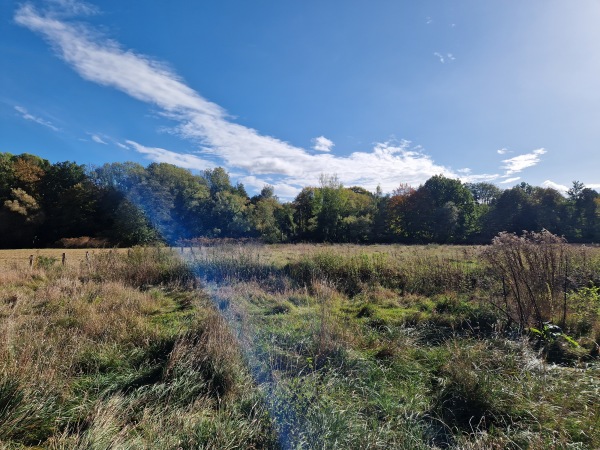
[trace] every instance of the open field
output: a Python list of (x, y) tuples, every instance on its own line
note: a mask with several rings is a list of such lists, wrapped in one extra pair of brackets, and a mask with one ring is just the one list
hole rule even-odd
[(91, 257), (112, 251), (122, 253), (127, 251), (127, 249), (72, 249), (50, 248), (44, 248), (42, 249), (22, 249), (0, 250), (0, 269), (5, 270), (11, 268), (19, 269), (29, 267), (29, 259), (32, 254), (34, 257), (34, 261), (41, 257), (53, 259), (60, 264), (62, 259), (62, 254), (66, 253), (66, 266), (76, 267), (86, 260), (86, 251)]
[[(280, 448), (519, 449), (600, 448), (600, 368), (597, 343), (600, 339), (600, 255), (596, 249), (569, 253), (568, 285), (556, 295), (568, 299), (563, 333), (532, 332), (507, 320), (507, 309), (515, 301), (508, 292), (511, 280), (501, 280), (481, 247), (450, 247), (259, 245), (185, 249), (181, 249), (137, 248), (117, 253), (96, 252), (90, 263), (7, 268), (0, 273), (0, 448)], [(556, 324), (563, 319), (563, 303), (546, 311)], [(67, 261), (85, 257), (85, 250), (67, 251)]]

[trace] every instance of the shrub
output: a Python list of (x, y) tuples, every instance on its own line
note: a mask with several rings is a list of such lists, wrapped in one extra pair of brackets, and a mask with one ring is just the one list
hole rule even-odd
[(497, 304), (505, 313), (509, 321), (518, 323), (521, 331), (532, 325), (541, 330), (545, 322), (549, 322), (561, 315), (563, 326), (566, 321), (567, 310), (566, 295), (567, 272), (572, 253), (563, 238), (544, 230), (540, 233), (526, 232), (521, 236), (504, 231), (494, 238), (490, 247), (484, 252), (484, 256), (490, 264), (492, 270), (502, 280), (503, 292), (503, 304)]
[(48, 269), (52, 267), (56, 263), (57, 259), (58, 258), (39, 255), (36, 259), (36, 266), (39, 268), (44, 269)]
[(59, 248), (103, 248), (108, 247), (110, 243), (108, 239), (97, 238), (86, 236), (81, 237), (67, 238), (62, 238), (54, 244)]

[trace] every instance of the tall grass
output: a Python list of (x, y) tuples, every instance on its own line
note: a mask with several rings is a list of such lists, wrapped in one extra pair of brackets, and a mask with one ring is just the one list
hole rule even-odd
[(195, 280), (193, 272), (166, 249), (139, 249), (123, 254), (104, 254), (82, 263), (81, 267), (50, 265), (46, 268), (18, 269), (0, 274), (0, 445), (11, 447), (40, 445), (49, 448), (267, 448), (274, 445), (270, 423), (227, 326), (201, 292), (192, 290)]
[[(596, 414), (590, 395), (600, 384), (598, 365), (586, 366), (592, 354), (565, 362), (579, 366), (579, 373), (568, 367), (549, 365), (532, 341), (499, 325), (504, 317), (489, 306), (501, 285), (488, 264), (471, 253), (450, 249), (447, 255), (400, 252), (396, 255), (369, 251), (319, 250), (303, 255), (276, 258), (258, 247), (251, 249), (212, 249), (196, 260), (200, 272), (213, 282), (213, 298), (234, 326), (248, 336), (245, 353), (258, 382), (283, 448), (564, 448), (568, 446), (591, 448), (600, 445)], [(580, 387), (568, 395), (564, 390), (570, 377)]]
[(334, 251), (313, 251), (306, 255), (300, 253), (297, 257), (282, 263), (276, 263), (270, 255), (261, 253), (261, 247), (256, 246), (248, 248), (237, 247), (211, 248), (194, 254), (192, 262), (198, 273), (209, 280), (221, 282), (258, 281), (264, 284), (282, 288), (310, 286), (316, 282), (333, 283), (337, 289), (352, 297), (368, 286), (378, 285), (397, 290), (402, 294), (414, 294), (429, 295), (451, 291), (466, 292), (474, 290), (485, 276), (483, 268), (473, 261), (468, 253), (452, 255), (439, 255), (403, 254), (391, 256), (385, 253), (354, 252), (347, 254)]
[[(170, 248), (135, 248), (128, 253), (99, 255), (76, 266), (57, 265), (0, 271), (0, 448), (31, 446), (58, 448), (326, 448), (473, 449), (496, 448), (600, 448), (599, 405), (600, 367), (593, 353), (599, 316), (591, 314), (598, 296), (593, 276), (594, 258), (577, 263), (577, 268), (567, 297), (574, 327), (580, 326), (579, 343), (586, 352), (558, 365), (549, 364), (533, 341), (498, 325), (504, 316), (489, 308), (503, 286), (476, 250), (470, 248), (330, 247), (242, 247), (231, 245), (186, 251), (180, 260)], [(208, 283), (198, 289), (198, 275)]]

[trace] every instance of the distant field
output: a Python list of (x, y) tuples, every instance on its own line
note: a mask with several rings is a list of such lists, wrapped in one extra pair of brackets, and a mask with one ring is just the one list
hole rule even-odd
[[(48, 248), (42, 249), (22, 249), (0, 250), (0, 269), (28, 267), (30, 255), (33, 255), (35, 259), (40, 256), (48, 258), (56, 258), (58, 264), (62, 259), (62, 254), (66, 253), (66, 264), (70, 266), (76, 266), (85, 260), (86, 252), (89, 252), (90, 256), (110, 251), (110, 249), (70, 249)], [(128, 249), (117, 249), (118, 252), (126, 252)]]
[[(263, 263), (270, 263), (280, 266), (293, 261), (297, 261), (301, 258), (326, 253), (343, 257), (363, 255), (384, 255), (391, 260), (405, 261), (417, 258), (443, 258), (448, 260), (463, 261), (476, 260), (485, 247), (470, 245), (418, 245), (384, 244), (361, 245), (357, 244), (282, 244), (262, 245), (258, 244), (238, 245), (228, 245), (211, 247), (193, 248), (193, 254), (197, 257), (209, 257), (218, 253), (227, 253), (234, 256), (241, 252), (249, 253)], [(190, 248), (186, 246), (183, 250), (183, 255), (190, 256), (192, 252)], [(181, 253), (180, 247), (176, 250)]]

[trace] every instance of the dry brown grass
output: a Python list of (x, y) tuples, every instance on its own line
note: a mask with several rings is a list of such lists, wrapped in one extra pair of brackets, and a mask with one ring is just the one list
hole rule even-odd
[[(27, 267), (14, 266), (0, 271), (0, 448), (177, 448), (186, 443), (195, 448), (270, 448), (272, 440), (268, 431), (268, 422), (244, 365), (235, 339), (227, 325), (199, 290), (185, 290), (181, 280), (191, 276), (165, 249), (132, 249), (129, 256), (96, 254), (89, 264), (75, 264), (77, 255), (84, 262), (85, 250), (66, 250), (74, 264)], [(4, 256), (17, 257), (30, 254), (30, 250), (5, 252)], [(54, 256), (51, 249), (41, 255)]]
[(40, 256), (56, 259), (56, 264), (61, 264), (62, 254), (66, 253), (66, 265), (73, 267), (79, 266), (81, 262), (85, 261), (87, 251), (91, 257), (111, 251), (122, 253), (126, 253), (128, 249), (72, 249), (50, 248), (43, 249), (22, 249), (0, 250), (0, 270), (5, 271), (8, 269), (13, 269), (28, 268), (30, 255), (33, 255), (36, 259)]
[(157, 337), (155, 328), (148, 322), (148, 317), (160, 311), (160, 304), (151, 292), (142, 292), (119, 282), (81, 282), (75, 269), (67, 269), (57, 278), (49, 279), (39, 270), (30, 271), (17, 269), (4, 272), (0, 280), (0, 343), (0, 367), (4, 372), (12, 373), (20, 379), (37, 383), (43, 380), (49, 384), (57, 384), (57, 379), (64, 379), (65, 374), (72, 372), (80, 355), (91, 344), (117, 343), (122, 344), (135, 343), (140, 345)]
[(384, 255), (391, 260), (406, 262), (412, 259), (445, 258), (459, 261), (476, 260), (484, 247), (480, 246), (416, 245), (384, 244), (363, 245), (353, 244), (317, 244), (302, 243), (298, 244), (277, 244), (267, 245), (255, 244), (243, 246), (239, 245), (229, 245), (217, 247), (183, 248), (183, 254), (187, 256), (205, 257), (221, 252), (236, 255), (240, 253), (250, 253), (262, 263), (271, 263), (281, 267), (287, 263), (326, 252), (331, 255), (346, 257), (361, 255)]

